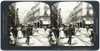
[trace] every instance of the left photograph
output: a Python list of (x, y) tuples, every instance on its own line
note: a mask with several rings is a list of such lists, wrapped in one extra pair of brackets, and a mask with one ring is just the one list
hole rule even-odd
[(50, 8), (48, 4), (41, 2), (14, 2), (16, 3), (11, 3), (13, 4), (9, 5), (8, 12), (8, 42), (9, 46), (50, 46), (49, 40), (50, 38), (49, 39), (50, 29), (50, 23), (51, 25), (50, 18)]

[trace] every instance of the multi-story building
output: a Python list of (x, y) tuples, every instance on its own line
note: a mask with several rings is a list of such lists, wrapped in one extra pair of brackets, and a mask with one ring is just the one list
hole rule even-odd
[(57, 27), (61, 26), (62, 24), (62, 19), (60, 14), (61, 10), (62, 9), (58, 8), (59, 3), (57, 3), (53, 5), (51, 11), (52, 16), (51, 21), (52, 26)]
[(16, 3), (14, 3), (10, 5), (8, 9), (8, 22), (9, 26), (15, 26), (19, 24), (18, 11), (18, 7), (16, 10)]
[(26, 23), (24, 24), (31, 23), (38, 21), (37, 18), (38, 20), (39, 15), (40, 11), (39, 13), (40, 10), (39, 5), (41, 3), (37, 2), (36, 1), (36, 5), (32, 7), (30, 11), (29, 11), (25, 17), (24, 22)]
[(50, 25), (50, 14), (47, 13), (48, 9), (50, 12), (50, 9), (46, 3), (43, 9), (44, 9), (44, 13), (41, 17), (40, 15), (40, 19), (43, 23), (43, 25)]
[(78, 5), (77, 5), (69, 15), (68, 18), (69, 18), (69, 22), (71, 22), (72, 24), (81, 23), (79, 22), (86, 24), (86, 23), (89, 24), (93, 24), (93, 17), (94, 13), (93, 12), (93, 8), (91, 4), (84, 2), (77, 2)]
[[(40, 24), (50, 24), (50, 15), (46, 12), (49, 10), (50, 12), (50, 9), (48, 5), (44, 3), (40, 2), (36, 2), (36, 3), (27, 14), (25, 17), (25, 22), (24, 20), (25, 24), (30, 23), (33, 25), (33, 24), (37, 24), (38, 26), (38, 28)], [(43, 7), (41, 7), (42, 4)], [(46, 22), (47, 23), (45, 23), (45, 22)]]

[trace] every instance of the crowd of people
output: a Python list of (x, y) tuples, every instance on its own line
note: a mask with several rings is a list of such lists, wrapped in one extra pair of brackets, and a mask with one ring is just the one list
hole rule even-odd
[[(58, 46), (59, 45), (59, 39), (64, 39), (64, 38), (68, 38), (68, 40), (66, 40), (66, 42), (67, 44), (71, 45), (72, 43), (71, 43), (72, 42), (72, 36), (75, 36), (76, 33), (76, 30), (75, 29), (77, 28), (78, 30), (79, 28), (76, 26), (71, 24), (68, 25), (62, 25), (57, 27), (53, 27), (51, 26), (51, 28), (48, 28), (47, 26), (44, 26), (39, 28), (43, 28), (43, 30), (42, 31), (44, 31), (41, 33), (46, 34), (46, 36), (49, 39), (49, 42), (51, 44), (51, 46)], [(39, 30), (38, 27), (30, 24), (27, 25), (22, 25), (20, 24), (19, 26), (15, 26), (15, 27), (10, 27), (10, 30), (9, 30), (9, 44), (11, 44), (11, 45), (16, 45), (16, 39), (18, 38), (18, 39), (21, 39), (21, 38), (28, 38), (26, 39), (26, 43), (29, 44), (29, 41), (30, 41), (30, 36), (33, 36), (33, 35), (39, 35), (41, 32), (39, 33)], [(93, 31), (91, 31), (91, 35), (89, 36), (91, 40), (91, 43), (93, 43), (94, 42), (94, 32)], [(88, 33), (89, 27), (86, 27)], [(48, 29), (50, 29), (48, 30)], [(43, 32), (44, 32), (44, 33)], [(34, 41), (33, 42), (34, 42)]]
[[(40, 25), (40, 27), (36, 25), (30, 25), (32, 24), (24, 25), (21, 24), (15, 27), (10, 27), (9, 33), (8, 38), (9, 36), (9, 44), (12, 45), (16, 45), (16, 39), (27, 38), (26, 43), (29, 44), (30, 38), (30, 36), (37, 35), (41, 34), (40, 33), (49, 35), (49, 27), (48, 29), (46, 25), (41, 27)], [(39, 32), (41, 31), (37, 28), (44, 29), (42, 31), (44, 32)]]
[[(63, 23), (63, 25), (56, 27), (52, 27), (51, 32), (52, 37), (51, 38), (51, 44), (57, 46), (59, 46), (59, 40), (61, 39), (68, 38), (68, 40), (66, 40), (66, 43), (70, 45), (72, 44), (72, 36), (76, 36), (76, 33), (79, 32), (84, 32), (84, 30), (79, 29), (82, 28), (76, 25), (71, 24), (65, 25)], [(91, 44), (95, 43), (94, 42), (94, 36), (93, 25), (88, 26), (84, 27), (85, 31), (86, 29), (87, 35), (90, 29), (90, 35), (88, 36), (90, 39)], [(53, 35), (54, 35), (54, 36), (53, 37)], [(53, 42), (53, 43), (52, 44), (52, 42)]]
[[(52, 36), (51, 41), (54, 42), (56, 43), (51, 45), (58, 45), (56, 46), (60, 45), (57, 43), (59, 43), (59, 39), (61, 39), (68, 38), (68, 42), (67, 40), (65, 41), (69, 44), (71, 44), (72, 36), (73, 35), (75, 35), (75, 27), (72, 25), (63, 25), (59, 27), (52, 27), (51, 34), (52, 35), (55, 35), (53, 36)], [(57, 42), (55, 42), (55, 41), (56, 41)]]

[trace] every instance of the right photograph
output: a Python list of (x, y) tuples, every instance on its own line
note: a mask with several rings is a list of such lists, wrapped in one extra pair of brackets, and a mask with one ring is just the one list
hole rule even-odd
[(93, 38), (95, 37), (93, 29), (94, 29), (94, 14), (95, 16), (94, 11), (92, 5), (87, 2), (57, 2), (59, 3), (54, 3), (56, 4), (52, 5), (51, 10), (51, 15), (52, 13), (51, 18), (51, 35), (52, 35), (50, 39), (50, 44), (53, 46), (93, 46), (94, 44), (95, 39)]

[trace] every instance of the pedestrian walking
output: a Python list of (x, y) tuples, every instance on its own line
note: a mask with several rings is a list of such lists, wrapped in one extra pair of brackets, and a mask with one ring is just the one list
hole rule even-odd
[(87, 33), (89, 29), (89, 26), (86, 27)]
[(55, 45), (56, 43), (56, 38), (53, 31), (51, 33), (51, 40), (50, 38), (51, 45)]
[(32, 35), (32, 25), (30, 25), (30, 35)]
[(15, 39), (13, 34), (10, 30), (9, 42), (10, 45), (14, 45), (15, 43)]
[(72, 28), (72, 35), (75, 35), (75, 26), (73, 24), (71, 28)]
[(43, 23), (40, 19), (40, 28), (44, 27), (43, 26)]
[(25, 25), (25, 34), (24, 34), (26, 38), (27, 36), (27, 25)]
[(17, 28), (17, 24), (14, 28), (14, 32), (15, 44), (16, 46), (17, 36), (17, 32), (18, 34)]
[(43, 30), (45, 37), (48, 37), (50, 32), (50, 30), (46, 27), (48, 26), (44, 26), (44, 32)]
[(25, 37), (25, 26), (22, 27), (23, 36)]
[(39, 35), (37, 27), (35, 26), (32, 30), (33, 37), (35, 34), (35, 36)]
[(15, 39), (17, 36), (17, 31), (18, 33), (17, 28), (17, 26), (15, 26), (14, 29), (14, 33)]
[(55, 35), (56, 38), (56, 45), (58, 45), (59, 39), (59, 27), (56, 27), (55, 32), (56, 37)]
[(27, 38), (26, 43), (29, 44), (30, 38), (31, 29), (30, 24), (29, 24), (27, 28)]
[(59, 31), (59, 35), (60, 39), (64, 39), (65, 37), (64, 30), (62, 26)]
[(94, 33), (92, 29), (91, 32), (90, 39), (92, 45), (94, 42)]
[(72, 29), (70, 24), (68, 31), (68, 36), (69, 38), (67, 43), (70, 45), (71, 45), (72, 37)]
[(66, 25), (64, 28), (64, 33), (67, 38), (68, 36), (68, 32), (67, 34), (68, 30), (68, 26)]
[(17, 37), (20, 38), (18, 39), (23, 38), (23, 34), (21, 30), (21, 27), (20, 27), (16, 30), (18, 30)]

